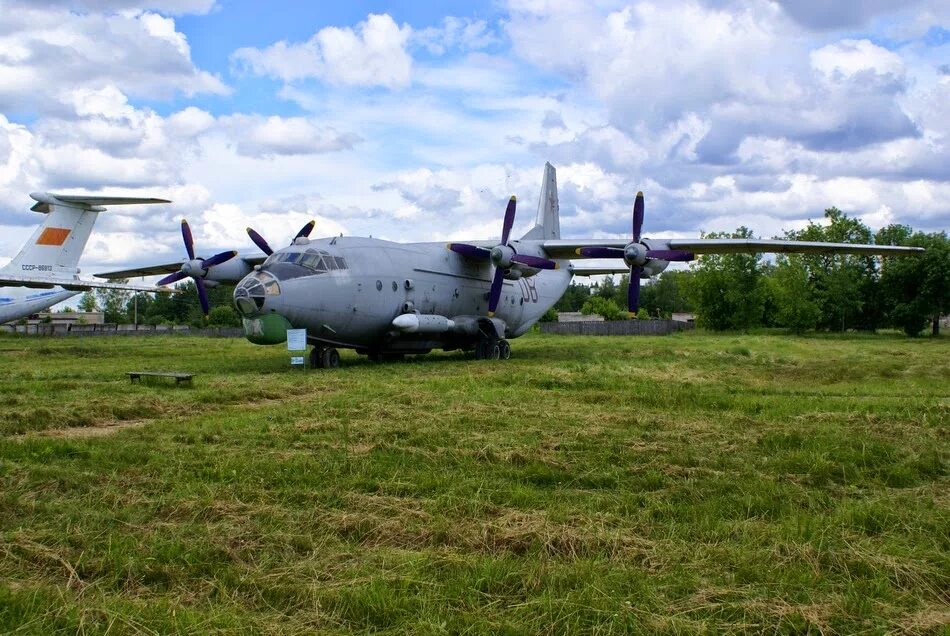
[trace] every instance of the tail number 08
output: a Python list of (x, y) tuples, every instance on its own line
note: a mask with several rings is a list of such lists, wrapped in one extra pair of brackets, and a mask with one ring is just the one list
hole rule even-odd
[(536, 288), (536, 284), (533, 278), (529, 277), (530, 278), (522, 278), (518, 280), (520, 285), (523, 301), (528, 302), (537, 303), (539, 299), (539, 295)]

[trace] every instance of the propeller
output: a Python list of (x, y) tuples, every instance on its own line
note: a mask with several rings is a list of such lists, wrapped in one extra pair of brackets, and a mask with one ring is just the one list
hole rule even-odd
[[(269, 256), (275, 252), (263, 237), (252, 228), (248, 227), (246, 229), (249, 236), (256, 246)], [(308, 237), (315, 226), (315, 221), (311, 220), (300, 229), (291, 242), (291, 246), (299, 237)]]
[(189, 225), (186, 220), (182, 218), (181, 225), (181, 231), (188, 258), (182, 265), (179, 271), (163, 278), (156, 283), (160, 286), (168, 285), (189, 277), (194, 279), (203, 313), (206, 319), (209, 313), (210, 307), (204, 280), (212, 267), (219, 265), (235, 257), (239, 252), (232, 250), (224, 251), (206, 259), (196, 258), (195, 254), (193, 236)]
[(695, 257), (693, 253), (685, 250), (651, 249), (641, 242), (641, 233), (644, 216), (644, 197), (642, 192), (637, 192), (633, 210), (632, 241), (623, 248), (593, 246), (578, 248), (576, 254), (590, 258), (622, 258), (630, 267), (630, 282), (628, 292), (628, 310), (632, 315), (638, 311), (641, 280), (645, 264), (652, 260), (691, 262)]
[(505, 270), (511, 268), (515, 262), (536, 269), (558, 269), (558, 265), (555, 261), (541, 257), (517, 253), (509, 243), (510, 232), (514, 223), (516, 208), (516, 196), (511, 196), (506, 209), (502, 227), (501, 242), (493, 248), (486, 248), (464, 243), (449, 243), (446, 248), (470, 259), (490, 261), (494, 266), (494, 271), (489, 294), (488, 317), (494, 316), (499, 302), (505, 275)]

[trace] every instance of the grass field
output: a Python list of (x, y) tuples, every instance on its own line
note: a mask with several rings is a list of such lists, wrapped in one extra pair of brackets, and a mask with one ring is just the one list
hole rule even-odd
[[(379, 366), (347, 354), (339, 371), (290, 370), (287, 351), (230, 340), (181, 337), (58, 339), (0, 337), (0, 633), (357, 632), (422, 633), (950, 633), (950, 339), (907, 339), (895, 336), (745, 336), (692, 333), (665, 337), (597, 338), (529, 336), (515, 341), (510, 362), (475, 362), (453, 353)], [(141, 369), (189, 370), (197, 374), (193, 388), (129, 383), (123, 372)]]

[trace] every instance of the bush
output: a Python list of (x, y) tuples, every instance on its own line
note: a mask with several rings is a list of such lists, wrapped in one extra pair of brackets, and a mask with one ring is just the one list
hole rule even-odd
[(581, 309), (581, 313), (588, 315), (596, 314), (603, 316), (605, 320), (621, 320), (626, 319), (626, 313), (613, 299), (606, 299), (600, 296), (591, 296), (584, 304)]
[(229, 305), (220, 305), (215, 307), (210, 311), (207, 324), (214, 327), (235, 327), (241, 324), (240, 318), (235, 310)]

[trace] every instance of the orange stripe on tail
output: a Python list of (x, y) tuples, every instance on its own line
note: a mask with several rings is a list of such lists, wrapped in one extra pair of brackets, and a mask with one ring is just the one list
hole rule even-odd
[(36, 242), (37, 245), (57, 246), (61, 246), (69, 235), (71, 230), (63, 228), (47, 227), (43, 231)]

